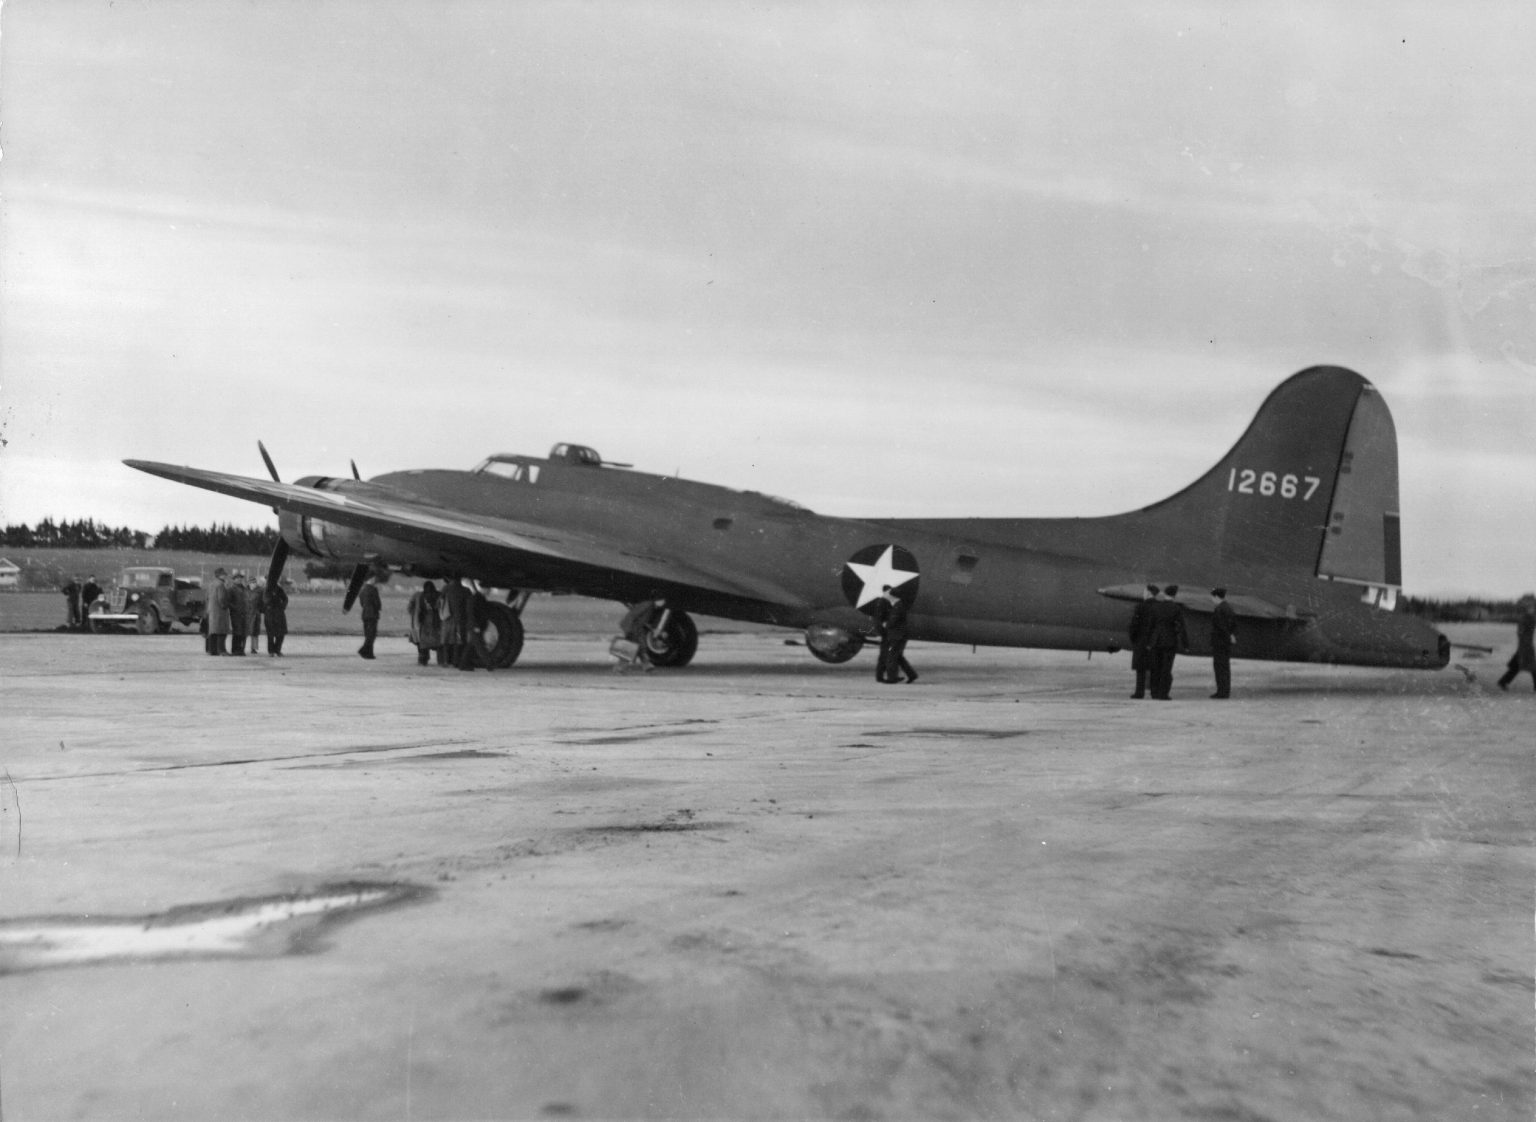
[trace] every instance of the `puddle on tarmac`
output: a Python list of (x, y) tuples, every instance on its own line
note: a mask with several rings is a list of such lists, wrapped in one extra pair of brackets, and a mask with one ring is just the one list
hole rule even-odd
[(430, 891), (405, 884), (344, 883), (304, 893), (184, 906), (146, 917), (45, 917), (0, 921), (0, 975), (50, 968), (114, 962), (229, 957), (274, 957), (311, 949), (318, 929), (362, 913), (416, 900)]

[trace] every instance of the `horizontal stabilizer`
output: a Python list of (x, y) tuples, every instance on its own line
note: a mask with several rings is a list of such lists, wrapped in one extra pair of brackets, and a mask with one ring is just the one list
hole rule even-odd
[[(1226, 598), (1237, 616), (1258, 619), (1297, 619), (1295, 610), (1282, 607), (1255, 595), (1230, 591)], [(1173, 599), (1188, 610), (1209, 613), (1215, 606), (1208, 594), (1180, 586), (1180, 591)], [(1099, 594), (1108, 598), (1135, 602), (1143, 599), (1145, 584), (1128, 584), (1097, 589)]]

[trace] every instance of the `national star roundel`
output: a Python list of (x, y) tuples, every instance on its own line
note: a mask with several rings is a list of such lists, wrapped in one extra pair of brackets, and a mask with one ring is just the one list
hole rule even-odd
[(841, 579), (844, 595), (852, 606), (868, 614), (873, 603), (881, 597), (883, 586), (890, 585), (895, 596), (909, 604), (915, 600), (919, 587), (919, 567), (913, 554), (901, 546), (890, 544), (880, 544), (862, 547), (845, 564)]

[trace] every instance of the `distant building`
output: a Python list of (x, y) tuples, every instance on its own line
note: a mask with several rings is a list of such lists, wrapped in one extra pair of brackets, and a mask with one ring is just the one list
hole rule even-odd
[(0, 591), (18, 591), (21, 567), (4, 558), (0, 558)]

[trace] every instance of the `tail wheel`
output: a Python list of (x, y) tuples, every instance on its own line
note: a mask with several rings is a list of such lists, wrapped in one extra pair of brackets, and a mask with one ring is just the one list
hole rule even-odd
[(488, 605), (489, 620), (485, 632), (485, 641), (491, 653), (491, 665), (498, 669), (510, 668), (517, 661), (523, 646), (525, 633), (520, 618), (506, 605), (493, 603)]
[(674, 610), (669, 613), (665, 626), (658, 630), (652, 630), (647, 634), (645, 642), (652, 663), (659, 667), (685, 667), (696, 654), (698, 643), (698, 633), (696, 625), (685, 612)]
[(139, 634), (144, 635), (156, 634), (161, 630), (158, 612), (154, 606), (150, 605), (140, 609), (137, 616), (136, 627)]

